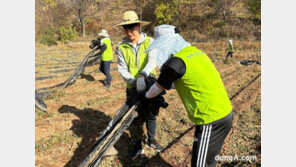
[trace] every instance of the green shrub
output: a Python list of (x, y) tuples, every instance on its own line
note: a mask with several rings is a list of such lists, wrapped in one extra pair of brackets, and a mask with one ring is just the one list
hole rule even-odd
[(215, 20), (214, 22), (214, 26), (218, 28), (224, 27), (226, 25), (226, 21), (222, 20)]
[(250, 12), (252, 19), (261, 19), (261, 0), (248, 0), (244, 3), (244, 7)]
[(40, 33), (38, 41), (43, 44), (50, 46), (57, 44), (57, 38), (55, 32), (55, 30), (51, 28), (47, 28), (45, 29)]
[(158, 0), (157, 3), (156, 8), (154, 13), (156, 17), (155, 23), (157, 24), (155, 25), (166, 24), (171, 24), (174, 22), (176, 25), (175, 19), (179, 14), (178, 7), (181, 7), (179, 6), (183, 4), (181, 3), (185, 3), (185, 1), (174, 0), (166, 2), (165, 2)]
[(161, 0), (161, 2), (157, 4), (157, 7), (154, 13), (155, 13), (156, 17), (156, 25), (165, 24), (169, 24), (169, 21), (170, 23), (172, 18), (171, 14), (169, 14), (170, 9), (168, 8), (170, 7), (166, 6)]
[(46, 45), (51, 46), (57, 44), (57, 41), (60, 41), (64, 43), (68, 43), (70, 41), (76, 40), (78, 35), (77, 31), (76, 30), (69, 27), (62, 26), (56, 30), (52, 28), (47, 28), (40, 32), (38, 39), (39, 42)]
[(62, 28), (61, 26), (58, 30), (58, 40), (64, 43), (68, 43), (70, 41), (76, 40), (78, 35), (78, 34), (76, 30), (71, 28), (71, 27), (66, 28), (64, 25)]

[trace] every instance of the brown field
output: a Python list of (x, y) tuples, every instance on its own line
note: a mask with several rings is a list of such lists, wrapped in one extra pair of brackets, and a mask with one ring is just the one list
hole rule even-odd
[[(116, 63), (117, 59), (115, 54), (114, 63), (111, 64), (112, 86), (106, 89), (98, 80), (106, 79), (102, 73), (98, 73), (98, 64), (85, 69), (86, 77), (77, 79), (76, 83), (55, 94), (49, 96), (45, 100), (48, 110), (48, 115), (37, 109), (35, 113), (35, 166), (76, 166), (81, 162), (98, 138), (99, 134), (105, 127), (125, 101), (125, 83), (118, 72)], [(233, 127), (222, 148), (221, 155), (242, 156), (257, 156), (255, 161), (225, 161), (219, 162), (218, 166), (261, 166), (261, 66), (255, 63), (247, 66), (240, 64), (239, 60), (256, 60), (261, 61), (261, 42), (234, 41), (235, 47), (234, 59), (224, 63), (223, 61), (226, 55), (227, 42), (218, 41), (207, 43), (192, 43), (207, 54), (211, 59), (220, 73), (234, 109), (234, 122)], [(175, 90), (171, 90), (164, 96), (169, 105), (168, 109), (161, 109), (157, 121), (157, 133), (156, 137), (165, 148), (163, 152), (158, 154), (152, 149), (145, 147), (145, 155), (133, 161), (128, 158), (128, 152), (132, 143), (127, 130), (115, 145), (118, 155), (104, 159), (100, 166), (179, 166), (190, 166), (191, 160), (191, 153), (194, 131), (193, 125), (188, 118), (184, 107)], [(35, 89), (51, 86), (64, 81), (73, 72), (89, 51), (87, 42), (77, 42), (67, 45), (61, 44), (51, 47), (36, 44), (35, 73)], [(115, 47), (118, 42), (113, 42)]]

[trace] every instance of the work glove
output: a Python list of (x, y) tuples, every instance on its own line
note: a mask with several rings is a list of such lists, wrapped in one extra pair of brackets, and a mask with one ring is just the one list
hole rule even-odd
[(141, 91), (143, 92), (138, 92), (138, 98), (141, 100), (146, 100), (148, 98), (145, 97), (146, 91)]
[(88, 47), (91, 49), (92, 49), (97, 46), (99, 46), (97, 49), (101, 48), (100, 47), (101, 42), (100, 39), (96, 39), (98, 40), (92, 40), (92, 44)]
[(141, 91), (145, 90), (146, 86), (145, 79), (144, 77), (138, 77), (136, 84), (137, 90), (139, 92), (143, 92)]

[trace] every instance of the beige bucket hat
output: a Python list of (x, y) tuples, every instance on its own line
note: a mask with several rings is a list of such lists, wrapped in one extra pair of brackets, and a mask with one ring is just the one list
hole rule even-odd
[(144, 21), (140, 21), (137, 14), (133, 11), (126, 11), (125, 13), (124, 11), (122, 22), (114, 26), (114, 27), (119, 26), (132, 24), (136, 23), (140, 23), (141, 25), (142, 26), (150, 24), (150, 22)]
[(99, 36), (108, 37), (109, 37), (109, 35), (107, 31), (108, 30), (102, 29), (100, 33), (98, 33)]

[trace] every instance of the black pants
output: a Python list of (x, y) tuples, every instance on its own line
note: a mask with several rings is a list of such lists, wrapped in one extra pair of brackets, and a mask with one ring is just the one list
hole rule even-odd
[[(144, 141), (145, 137), (143, 126), (145, 122), (146, 123), (148, 139), (150, 140), (154, 140), (155, 139), (156, 129), (156, 116), (157, 116), (159, 112), (159, 108), (152, 107), (156, 105), (155, 104), (151, 104), (145, 103), (146, 104), (141, 104), (137, 107), (136, 111), (138, 112), (138, 117), (135, 118), (131, 124), (129, 128), (131, 136), (131, 139), (135, 141), (140, 140)], [(127, 89), (126, 91), (127, 101), (133, 97), (133, 90), (131, 90)], [(151, 107), (149, 106), (152, 105)]]
[(229, 50), (226, 56), (226, 60), (229, 56), (232, 58), (233, 58), (233, 52), (229, 52)]
[(106, 81), (109, 86), (111, 83), (112, 78), (110, 72), (110, 65), (112, 61), (103, 61), (101, 60), (100, 64), (99, 69), (106, 77)]
[(215, 124), (205, 125), (196, 125), (195, 130), (194, 141), (193, 145), (191, 167), (215, 167), (217, 162), (215, 159), (216, 156), (220, 154), (221, 148), (227, 135), (228, 135), (232, 126), (233, 119), (232, 112), (231, 115), (228, 115), (227, 119), (220, 121), (219, 122)]

